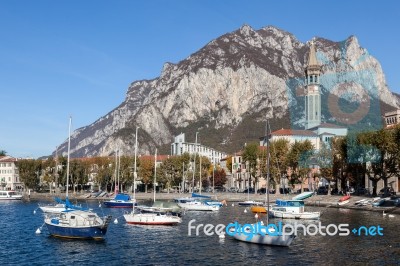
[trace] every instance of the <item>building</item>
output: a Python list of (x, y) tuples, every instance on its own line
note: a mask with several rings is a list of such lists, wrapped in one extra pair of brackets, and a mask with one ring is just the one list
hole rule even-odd
[(174, 141), (171, 145), (171, 155), (181, 155), (185, 153), (187, 153), (191, 155), (196, 153), (197, 154), (207, 157), (211, 162), (215, 164), (219, 163), (221, 159), (226, 157), (227, 155), (226, 153), (220, 152), (212, 148), (207, 147), (198, 143), (197, 142), (197, 134), (196, 137), (196, 142), (194, 143), (186, 142), (184, 133), (182, 133), (176, 137), (175, 136)]
[(400, 109), (398, 110), (393, 111), (389, 112), (386, 112), (384, 116), (385, 127), (388, 128), (393, 127), (395, 125), (400, 124)]
[(320, 81), (321, 67), (318, 62), (316, 57), (316, 53), (313, 40), (312, 40), (309, 55), (308, 64), (305, 70), (305, 86), (304, 90), (305, 98), (305, 116), (306, 122), (305, 129), (309, 129), (313, 127), (317, 126), (321, 124), (321, 106)]
[(18, 169), (16, 165), (17, 159), (10, 156), (0, 156), (0, 188), (3, 190), (22, 190), (23, 188), (23, 183), (21, 182), (20, 181)]

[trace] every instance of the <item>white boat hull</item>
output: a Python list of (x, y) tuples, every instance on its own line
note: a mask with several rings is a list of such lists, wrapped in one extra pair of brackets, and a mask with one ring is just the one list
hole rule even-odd
[(125, 214), (124, 216), (126, 223), (130, 224), (145, 225), (174, 225), (178, 224), (182, 222), (182, 220), (180, 217), (172, 215), (155, 213), (128, 213), (130, 214)]
[(251, 237), (251, 239), (248, 239), (248, 236), (244, 234), (235, 234), (233, 237), (237, 240), (245, 242), (260, 244), (267, 245), (279, 246), (283, 246), (287, 247), (290, 246), (295, 237), (294, 235), (287, 235), (273, 236), (266, 234), (267, 235), (256, 234)]
[(320, 217), (320, 212), (307, 212), (299, 213), (287, 212), (272, 210), (269, 211), (269, 212), (272, 217), (286, 219), (301, 219), (318, 220)]
[(218, 211), (220, 208), (220, 206), (216, 205), (197, 204), (195, 204), (188, 202), (190, 203), (178, 203), (178, 206), (188, 211)]

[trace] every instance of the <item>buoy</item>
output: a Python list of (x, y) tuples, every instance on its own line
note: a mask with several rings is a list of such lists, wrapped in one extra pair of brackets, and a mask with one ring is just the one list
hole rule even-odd
[(247, 213), (247, 209), (246, 210), (245, 208), (244, 213)]
[(101, 202), (99, 205), (99, 208), (101, 208)]
[(36, 214), (36, 210), (34, 210), (33, 213)]
[(234, 203), (232, 203), (232, 207), (234, 207)]
[(42, 233), (41, 232), (40, 228), (38, 228), (35, 233), (38, 234)]
[(255, 217), (257, 220), (258, 218), (258, 214), (256, 212)]
[(118, 222), (117, 217), (114, 221), (114, 224), (118, 224)]

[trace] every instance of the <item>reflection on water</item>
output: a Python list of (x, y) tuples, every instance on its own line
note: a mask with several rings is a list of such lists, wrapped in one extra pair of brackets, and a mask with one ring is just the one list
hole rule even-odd
[[(131, 265), (135, 264), (178, 265), (186, 264), (217, 265), (272, 264), (293, 265), (308, 264), (329, 265), (363, 263), (375, 265), (396, 265), (400, 260), (399, 228), (400, 216), (393, 218), (384, 217), (381, 213), (332, 208), (310, 207), (309, 211), (319, 211), (323, 213), (320, 221), (305, 221), (293, 220), (284, 222), (291, 223), (315, 224), (319, 222), (323, 225), (344, 223), (349, 224), (349, 228), (378, 225), (384, 228), (384, 236), (323, 236), (319, 235), (311, 236), (298, 235), (290, 248), (264, 246), (237, 241), (228, 236), (221, 240), (217, 235), (207, 236), (200, 229), (200, 236), (188, 235), (188, 221), (195, 219), (194, 225), (210, 223), (216, 225), (220, 223), (225, 225), (237, 221), (242, 224), (255, 222), (254, 214), (249, 211), (244, 214), (244, 208), (229, 204), (218, 212), (188, 212), (184, 215), (182, 225), (166, 227), (159, 226), (154, 227), (127, 225), (122, 216), (126, 210), (120, 209), (99, 209), (96, 201), (88, 204), (100, 215), (112, 214), (113, 219), (118, 218), (119, 224), (111, 223), (105, 241), (95, 241), (66, 240), (50, 237), (44, 226), (41, 234), (35, 235), (36, 229), (44, 224), (41, 212), (33, 213), (37, 206), (37, 202), (0, 202), (0, 216), (2, 220), (1, 234), (0, 264), (36, 265), (70, 265), (74, 263), (81, 265)], [(279, 223), (280, 219), (270, 219), (270, 222)], [(260, 218), (265, 222), (265, 216)]]

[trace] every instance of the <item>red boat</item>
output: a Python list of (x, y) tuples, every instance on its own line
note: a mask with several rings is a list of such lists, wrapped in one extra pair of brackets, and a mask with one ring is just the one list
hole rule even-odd
[(349, 195), (345, 195), (347, 196), (343, 196), (343, 197), (339, 199), (339, 202), (342, 202), (350, 199), (351, 196)]

